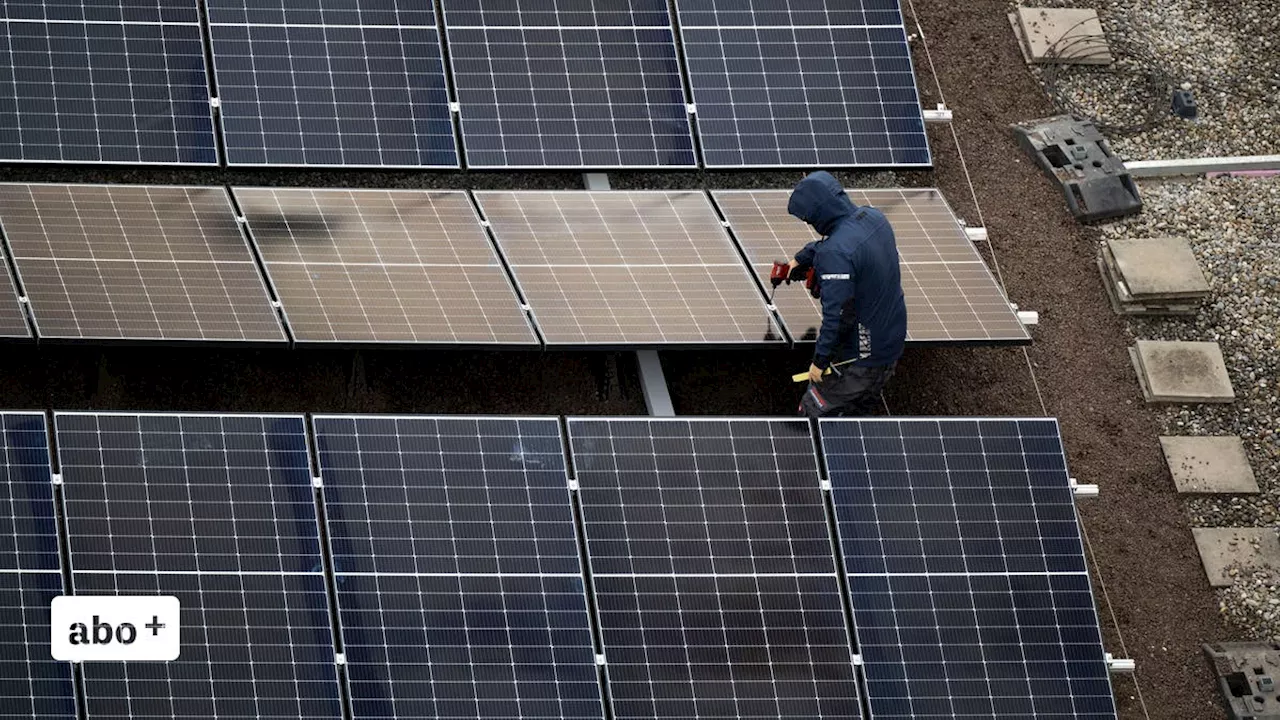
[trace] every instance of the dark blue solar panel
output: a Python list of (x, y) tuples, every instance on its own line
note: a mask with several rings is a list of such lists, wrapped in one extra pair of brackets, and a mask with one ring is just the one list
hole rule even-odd
[(672, 27), (665, 0), (631, 0), (626, 3), (582, 2), (557, 9), (533, 0), (490, 3), (477, 0), (445, 0), (444, 6), (454, 84), (457, 90), (467, 164), (472, 167), (606, 167), (695, 166), (696, 162)]
[(876, 719), (931, 717), (970, 719), (998, 717), (1115, 718), (1115, 709), (1057, 423), (1053, 420), (822, 420), (820, 432), (831, 483), (872, 714)]
[(35, 570), (58, 571), (60, 565), (56, 523), (54, 509), (48, 439), (44, 414), (35, 413), (0, 413), (0, 572), (16, 570), (30, 571)]
[(603, 713), (559, 422), (554, 418), (315, 416), (314, 421), (329, 529), (338, 577), (338, 599), (353, 707), (357, 718), (601, 718)]
[(320, 572), (319, 540), (304, 423), (302, 416), (243, 416), (58, 413), (55, 420), (74, 570), (128, 570), (178, 572)]
[(457, 167), (458, 159), (438, 31), (432, 4), (402, 0), (378, 0), (356, 3), (343, 0), (208, 0), (214, 60), (228, 163), (238, 165), (414, 167)]
[(360, 718), (468, 718), (502, 720), (522, 718), (598, 719), (604, 716), (581, 575), (492, 576), (463, 574), (446, 576), (340, 575), (339, 602), (354, 716)]
[(326, 587), (323, 574), (121, 574), (76, 572), (73, 581), (77, 595), (175, 595), (181, 604), (181, 655), (175, 662), (84, 663), (85, 694), (90, 718), (216, 718), (232, 720), (342, 718)]
[(793, 166), (926, 166), (931, 163), (905, 30), (895, 7), (879, 1), (858, 6), (779, 0), (758, 0), (750, 5), (704, 0), (678, 0), (684, 51), (697, 110), (697, 124), (705, 165), (712, 167)]
[(615, 718), (860, 718), (861, 712), (811, 434), (807, 421), (595, 419), (569, 419), (569, 433), (603, 638)]
[(70, 719), (76, 715), (70, 665), (53, 661), (49, 653), (49, 610), (53, 598), (63, 593), (45, 417), (38, 413), (0, 413), (0, 719)]
[(0, 96), (0, 159), (12, 161), (177, 164), (216, 164), (217, 158), (197, 5), (190, 0), (141, 3), (10, 2), (0, 5), (0, 85), (11, 91)]
[(62, 577), (56, 569), (51, 572), (12, 572), (0, 570), (0, 718), (7, 720), (74, 720), (76, 712), (71, 666), (51, 659), (49, 647), (50, 607), (53, 599), (62, 594)]
[(314, 419), (331, 540), (338, 572), (418, 573), (581, 573), (559, 424), (555, 419), (388, 417), (318, 417)]

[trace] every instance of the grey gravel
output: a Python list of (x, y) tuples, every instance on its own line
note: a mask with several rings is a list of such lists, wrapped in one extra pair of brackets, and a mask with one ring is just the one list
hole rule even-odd
[[(1187, 237), (1212, 289), (1197, 315), (1190, 318), (1131, 318), (1128, 325), (1135, 339), (1216, 341), (1220, 344), (1237, 399), (1233, 405), (1173, 405), (1162, 410), (1162, 435), (1240, 435), (1262, 493), (1255, 496), (1199, 496), (1186, 500), (1192, 527), (1255, 526), (1280, 526), (1280, 269), (1280, 178), (1220, 178), (1140, 184), (1145, 210), (1141, 215), (1102, 228), (1104, 238)], [(1277, 580), (1251, 576), (1222, 594), (1223, 612), (1255, 638), (1275, 637), (1280, 627), (1280, 591)]]
[[(1138, 121), (1157, 103), (1161, 119), (1155, 127), (1128, 137), (1110, 137), (1114, 149), (1124, 160), (1142, 160), (1280, 153), (1280, 0), (1020, 0), (1015, 4), (1034, 7), (1095, 7), (1119, 62), (1111, 68), (1071, 67), (1058, 73), (1063, 93), (1104, 121), (1123, 126)], [(1181, 120), (1170, 112), (1172, 88), (1184, 85), (1194, 93), (1201, 117), (1194, 121)], [(1149, 80), (1153, 70), (1158, 80)]]

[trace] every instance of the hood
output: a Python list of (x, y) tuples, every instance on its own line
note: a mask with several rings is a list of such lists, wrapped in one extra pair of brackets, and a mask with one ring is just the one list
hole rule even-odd
[(824, 237), (832, 232), (839, 220), (855, 212), (856, 207), (849, 198), (840, 184), (831, 174), (825, 171), (818, 171), (808, 175), (796, 185), (790, 197), (787, 208), (789, 213), (809, 224)]

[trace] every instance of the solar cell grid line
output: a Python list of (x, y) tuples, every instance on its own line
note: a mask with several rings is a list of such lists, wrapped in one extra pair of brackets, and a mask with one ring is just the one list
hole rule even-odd
[(754, 345), (786, 342), (781, 331), (704, 193), (697, 191), (478, 191), (474, 194), (547, 345)]
[(50, 605), (54, 597), (63, 594), (48, 441), (44, 414), (31, 412), (0, 412), (0, 719), (70, 720), (76, 713), (71, 665), (54, 661), (49, 654)]
[(294, 415), (137, 414), (133, 413), (54, 413), (75, 594), (174, 595), (182, 605), (183, 649), (178, 660), (167, 663), (90, 663), (84, 667), (86, 699), (89, 717), (339, 718), (342, 714), (304, 417)]
[(616, 718), (861, 718), (861, 709), (812, 438), (805, 420), (709, 419), (568, 418), (568, 429), (614, 712)]
[(895, 0), (850, 3), (755, 0), (749, 3), (721, 0), (677, 0), (684, 54), (697, 112), (697, 128), (706, 167), (863, 167), (867, 166), (930, 167), (931, 161), (905, 29)]
[(8, 243), (40, 337), (58, 339), (283, 342), (287, 341), (259, 270), (237, 222), (226, 191), (222, 187), (110, 185), (0, 184), (0, 223)]
[(8, 0), (0, 10), (0, 86), (9, 91), (0, 102), (0, 160), (8, 162), (56, 162), (175, 165), (216, 165), (218, 161), (198, 8), (192, 0), (90, 3), (64, 1)]
[(534, 345), (539, 342), (465, 191), (367, 190), (280, 188), (237, 188), (233, 190), (278, 296), (295, 341), (328, 343), (347, 342)]
[(458, 168), (459, 160), (440, 39), (433, 3), (416, 0), (363, 0), (359, 4), (343, 0), (207, 0), (213, 62), (221, 107), (220, 117), (228, 165), (275, 166), (415, 168)]
[(9, 263), (2, 250), (0, 250), (0, 338), (28, 338), (32, 336), (30, 328), (27, 323), (26, 316), (10, 274)]
[(819, 430), (832, 486), (838, 528), (872, 715), (876, 718), (934, 717), (964, 719), (1011, 717), (1115, 719), (1116, 712), (1057, 422), (1043, 419), (1001, 419), (821, 420)]
[(443, 5), (452, 74), (458, 98), (466, 164), (470, 167), (543, 168), (697, 167), (692, 135), (671, 20), (665, 0), (630, 0), (621, 4), (594, 0), (561, 8), (536, 0), (523, 0), (497, 7), (479, 0), (444, 0)]
[[(847, 190), (850, 200), (860, 206), (871, 206), (883, 212), (893, 228), (899, 252), (903, 289), (908, 309), (908, 343), (1024, 344), (1031, 339), (988, 267), (971, 242), (940, 191), (931, 188), (889, 189)], [(819, 237), (808, 225), (787, 214), (788, 190), (715, 190), (711, 195), (724, 216), (762, 286), (766, 286), (773, 261), (791, 258), (806, 243)], [(820, 315), (820, 303), (798, 288), (780, 288), (774, 301), (791, 338), (812, 340), (816, 337)]]
[(354, 716), (358, 718), (603, 718), (603, 708), (559, 423), (556, 418), (316, 415), (312, 418), (335, 568), (340, 619)]

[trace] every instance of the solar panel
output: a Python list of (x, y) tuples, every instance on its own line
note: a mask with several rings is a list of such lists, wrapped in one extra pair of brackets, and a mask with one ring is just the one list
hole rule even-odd
[(177, 596), (182, 606), (182, 647), (179, 659), (168, 663), (88, 663), (83, 667), (89, 717), (339, 718), (342, 714), (304, 420), (298, 416), (57, 413), (55, 423), (76, 594), (157, 594)]
[(0, 223), (9, 242), (20, 279), (29, 300), (38, 335), (45, 338), (282, 342), (286, 339), (260, 273), (237, 222), (225, 190), (219, 187), (172, 187), (125, 185), (84, 185), (0, 184)]
[(686, 100), (666, 0), (631, 0), (623, 4), (592, 1), (559, 8), (531, 0), (494, 7), (479, 0), (446, 0), (443, 5), (453, 78), (459, 102), (463, 142), (469, 167), (615, 167), (696, 166)]
[(830, 477), (872, 715), (877, 719), (930, 717), (951, 718), (1034, 717), (1115, 719), (1116, 712), (1057, 423), (1052, 420), (821, 420), (820, 433)]
[(693, 191), (524, 191), (478, 191), (474, 193), (548, 345), (753, 344), (784, 342), (780, 331), (704, 193)]
[[(908, 343), (976, 343), (985, 344), (1030, 343), (1030, 336), (938, 189), (883, 189), (846, 191), (856, 205), (871, 205), (885, 214), (893, 227), (899, 252), (902, 282), (908, 308)], [(789, 190), (722, 190), (711, 193), (762, 284), (767, 284), (772, 262), (790, 258), (807, 243), (818, 237), (809, 226), (786, 213)], [(799, 286), (780, 287), (774, 300), (789, 334), (795, 339), (814, 340), (821, 320), (820, 305)]]
[(538, 340), (465, 191), (372, 190), (239, 188), (234, 191), (283, 307), (295, 340), (310, 342), (380, 342), (533, 345)]
[(904, 26), (896, 0), (861, 0), (852, 3), (827, 0), (676, 0), (684, 51), (696, 106), (697, 128), (706, 167), (931, 166), (931, 160)]
[(615, 718), (861, 718), (859, 699), (811, 433), (805, 420), (711, 420), (570, 418), (568, 428), (606, 657)]
[(229, 165), (404, 167), (459, 167), (458, 156), (436, 19), (432, 4), (407, 0), (297, 0), (207, 0), (213, 62), (221, 106), (220, 117)]
[(603, 718), (603, 710), (558, 420), (551, 418), (469, 418), (457, 417), (315, 416), (314, 423), (338, 585), (338, 599), (354, 716), (373, 718)]
[(0, 337), (7, 338), (13, 337), (22, 338), (31, 338), (31, 331), (25, 318), (25, 312), (20, 304), (16, 290), (13, 284), (8, 261), (0, 251)]
[(0, 412), (0, 718), (65, 720), (76, 716), (71, 666), (52, 660), (49, 649), (50, 606), (54, 597), (63, 594), (45, 416), (38, 413)]
[(0, 87), (7, 89), (0, 99), (0, 160), (12, 162), (50, 162), (213, 165), (218, 163), (198, 8), (191, 0), (89, 3), (66, 0), (7, 0), (0, 8)]

